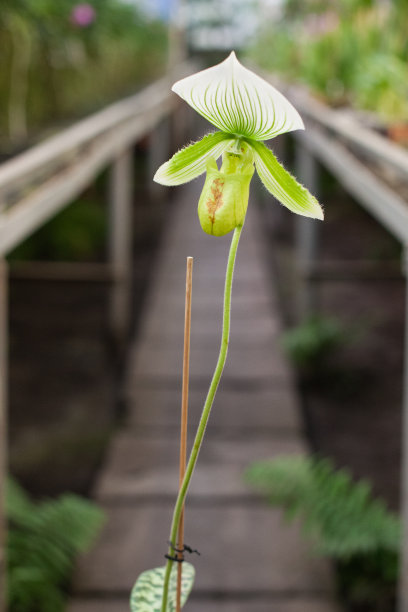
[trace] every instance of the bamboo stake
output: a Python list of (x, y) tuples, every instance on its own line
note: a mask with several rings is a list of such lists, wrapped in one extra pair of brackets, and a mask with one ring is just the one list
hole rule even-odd
[[(189, 377), (190, 344), (191, 324), (191, 308), (193, 257), (187, 257), (186, 282), (185, 311), (184, 336), (183, 367), (182, 392), (181, 420), (180, 443), (180, 467), (179, 486), (181, 487), (184, 477), (186, 465), (187, 441), (188, 405)], [(180, 612), (181, 606), (182, 562), (178, 563), (176, 601), (176, 612)], [(177, 549), (182, 552), (184, 545), (184, 506), (179, 521)], [(177, 555), (181, 560), (183, 553), (178, 551)]]

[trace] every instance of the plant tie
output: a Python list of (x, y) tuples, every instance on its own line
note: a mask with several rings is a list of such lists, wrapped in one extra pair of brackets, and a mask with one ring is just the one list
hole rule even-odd
[[(188, 552), (190, 554), (194, 554), (201, 555), (201, 554), (197, 549), (193, 549), (193, 548), (186, 544), (185, 543), (181, 549), (180, 549), (175, 546), (171, 541), (167, 541), (170, 547), (173, 551), (179, 555), (183, 555), (184, 552)], [(184, 561), (184, 557), (174, 556), (165, 553), (164, 557), (169, 560), (181, 563)]]

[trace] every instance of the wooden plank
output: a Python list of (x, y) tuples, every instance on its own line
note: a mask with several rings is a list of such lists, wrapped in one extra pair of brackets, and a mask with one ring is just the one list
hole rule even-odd
[(392, 168), (402, 176), (408, 179), (408, 153), (405, 149), (372, 129), (365, 127), (347, 111), (332, 109), (312, 96), (304, 87), (288, 85), (270, 75), (263, 75), (270, 81), (276, 83), (278, 88), (290, 99), (300, 113), (320, 126), (322, 126), (365, 154), (369, 158), (377, 162), (381, 162)]
[(397, 281), (401, 282), (402, 277), (401, 264), (400, 260), (356, 260), (332, 260), (315, 262), (313, 269), (309, 271), (308, 278), (312, 280), (322, 280), (331, 282), (344, 281), (356, 281), (361, 282), (380, 281)]
[(124, 126), (109, 133), (99, 141), (94, 141), (87, 151), (77, 155), (73, 164), (53, 177), (1, 215), (0, 220), (0, 255), (8, 253), (20, 242), (38, 228), (81, 193), (100, 171), (113, 159), (135, 141), (150, 131), (162, 114), (169, 111), (169, 106), (167, 101), (160, 110), (156, 109), (148, 116), (137, 117)]
[(117, 341), (123, 341), (129, 329), (130, 324), (131, 290), (132, 242), (132, 235), (133, 159), (132, 150), (128, 149), (116, 158), (111, 169), (109, 199), (110, 220), (109, 227), (109, 260), (113, 269), (114, 281), (111, 291), (110, 302), (110, 321), (112, 333)]
[(295, 137), (315, 155), (333, 174), (347, 191), (357, 199), (366, 209), (372, 215), (402, 243), (408, 243), (408, 205), (399, 195), (378, 178), (368, 168), (343, 146), (326, 135), (319, 129), (309, 129), (303, 134), (298, 133)]
[[(253, 348), (270, 347), (278, 343), (281, 330), (277, 317), (261, 317), (256, 320), (256, 326), (253, 318), (249, 318), (247, 314), (236, 312), (233, 305), (232, 320), (232, 326), (229, 346), (243, 349), (243, 347)], [(166, 346), (177, 346), (182, 332), (182, 324), (178, 318), (160, 317), (149, 319), (141, 324), (140, 328), (139, 342), (149, 342), (151, 347)], [(205, 313), (193, 312), (192, 346), (199, 346), (205, 348), (219, 347), (221, 329), (216, 320), (212, 326), (208, 324), (209, 318)]]
[[(269, 436), (278, 436), (287, 437), (301, 432), (302, 428), (298, 399), (292, 387), (284, 385), (261, 388), (257, 386), (245, 389), (221, 384), (217, 392), (208, 428), (211, 435), (250, 436), (257, 432)], [(178, 428), (178, 410), (180, 402), (179, 388), (172, 390), (161, 388), (157, 385), (128, 389), (126, 397), (129, 405), (128, 421), (131, 426), (151, 436), (162, 431), (169, 435)], [(206, 386), (202, 389), (190, 389), (190, 422), (193, 427), (198, 421), (207, 391)]]
[[(170, 121), (168, 117), (164, 117), (156, 126), (155, 130), (149, 135), (149, 142), (147, 164), (147, 180), (149, 198), (155, 202), (156, 213), (159, 218), (162, 213), (162, 208), (165, 199), (169, 194), (168, 188), (152, 180), (158, 168), (175, 153), (171, 149), (170, 134)], [(175, 104), (173, 108), (177, 108)]]
[(322, 612), (340, 612), (342, 608), (332, 599), (311, 597), (307, 595), (296, 596), (292, 598), (291, 594), (281, 597), (273, 597), (259, 601), (259, 598), (243, 600), (242, 598), (227, 602), (214, 600), (206, 600), (198, 601), (193, 598), (189, 604), (189, 612), (213, 612), (215, 608), (219, 612)]
[[(273, 315), (272, 308), (277, 302), (276, 297), (273, 291), (269, 289), (269, 279), (253, 278), (249, 275), (245, 275), (238, 265), (232, 289), (233, 296), (232, 309), (232, 317), (235, 312), (242, 314), (247, 310), (250, 317), (252, 309), (255, 316), (262, 314), (268, 316)], [(204, 315), (208, 308), (222, 310), (224, 284), (225, 278), (197, 273), (194, 283), (195, 294), (193, 300), (193, 314), (197, 310)], [(162, 275), (154, 277), (154, 283), (145, 302), (147, 313), (155, 309), (162, 310), (169, 307), (175, 309), (180, 303), (178, 292), (182, 285), (179, 275)], [(214, 258), (213, 262), (219, 265), (222, 260)], [(258, 262), (253, 262), (255, 266)]]
[[(197, 185), (188, 186), (170, 217), (162, 250), (156, 262), (154, 281), (145, 303), (143, 316), (139, 329), (138, 343), (155, 347), (176, 346), (182, 332), (183, 306), (178, 296), (182, 293), (183, 281), (184, 256), (191, 255), (195, 257), (195, 273), (193, 291), (192, 322), (192, 345), (205, 348), (214, 347), (218, 350), (220, 338), (225, 269), (230, 240), (229, 236), (217, 240), (203, 233), (196, 218), (196, 213), (191, 203), (198, 195)], [(260, 255), (258, 241), (254, 234), (253, 210), (245, 226), (238, 252), (238, 259), (234, 274), (230, 347), (272, 347), (277, 345), (281, 330), (277, 310), (277, 300), (269, 279), (270, 270)]]
[(404, 250), (405, 295), (405, 320), (404, 341), (403, 384), (402, 428), (402, 439), (401, 478), (401, 495), (400, 510), (401, 514), (402, 528), (401, 547), (400, 554), (401, 556), (399, 574), (397, 608), (398, 612), (407, 612), (408, 608), (408, 245), (406, 244)]
[[(251, 598), (242, 598), (231, 601), (224, 601), (218, 598), (196, 599), (193, 592), (186, 605), (188, 612), (290, 612), (340, 612), (341, 608), (334, 600), (324, 597), (297, 596), (293, 597), (289, 594), (282, 597), (260, 598), (256, 596)], [(129, 612), (129, 603), (128, 598), (100, 599), (93, 598), (91, 599), (80, 599), (71, 601), (66, 612)]]
[[(206, 244), (206, 254), (199, 258), (194, 249), (190, 251), (197, 262), (197, 276), (205, 278), (209, 281), (212, 279), (217, 279), (224, 280), (225, 276), (225, 270), (228, 252), (223, 256), (215, 258), (210, 256), (212, 249), (212, 243)], [(238, 279), (243, 282), (250, 280), (253, 282), (256, 281), (261, 285), (265, 278), (259, 265), (255, 267), (252, 264), (255, 258), (255, 253), (250, 257), (237, 259), (235, 277), (235, 283)], [(168, 252), (165, 260), (160, 267), (158, 282), (163, 278), (171, 277), (175, 270), (179, 270), (180, 260), (184, 255), (182, 248), (174, 253)], [(219, 263), (216, 267), (214, 264), (214, 259)]]
[[(311, 554), (301, 535), (298, 527), (284, 522), (280, 511), (256, 506), (223, 506), (219, 508), (189, 504), (186, 519), (186, 542), (201, 551), (201, 556), (191, 558), (197, 570), (195, 593), (200, 595), (214, 593), (237, 597), (244, 594), (274, 593), (277, 598), (284, 593), (303, 594), (330, 594), (333, 588), (332, 574), (326, 561)], [(109, 517), (100, 541), (91, 552), (82, 558), (78, 565), (75, 578), (76, 595), (98, 592), (102, 596), (114, 593), (124, 595), (129, 592), (137, 576), (147, 568), (162, 565), (165, 551), (172, 509), (170, 505), (139, 504), (104, 507)]]
[[(317, 259), (318, 251), (318, 240), (320, 229), (320, 223), (314, 219), (307, 218), (300, 215), (295, 215), (295, 237), (296, 259), (298, 274), (300, 275), (298, 291), (298, 303), (297, 308), (299, 320), (303, 320), (318, 310), (318, 293), (315, 285), (308, 282), (308, 274), (314, 268), (314, 264)], [(318, 177), (319, 173), (316, 158), (301, 144), (296, 147), (296, 175), (299, 181), (304, 185), (318, 198)]]
[[(169, 502), (173, 502), (178, 486), (178, 445), (176, 437), (170, 438), (163, 432), (161, 436), (151, 437), (145, 434), (131, 433), (126, 432), (118, 435), (113, 442), (101, 473), (94, 487), (94, 495), (98, 501), (133, 500), (140, 502), (145, 497), (168, 497)], [(209, 429), (206, 441), (203, 446), (191, 485), (188, 498), (189, 502), (195, 503), (199, 500), (213, 501), (215, 505), (220, 498), (230, 503), (244, 499), (259, 499), (258, 493), (243, 480), (243, 471), (253, 462), (264, 459), (275, 458), (280, 455), (302, 455), (306, 453), (306, 446), (299, 436), (283, 439), (274, 439), (270, 436), (264, 437), (248, 435), (246, 439), (218, 439), (214, 440)], [(190, 434), (190, 447), (193, 438)]]

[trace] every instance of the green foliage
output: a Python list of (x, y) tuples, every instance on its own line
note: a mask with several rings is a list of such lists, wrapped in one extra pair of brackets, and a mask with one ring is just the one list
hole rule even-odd
[[(139, 576), (132, 590), (130, 598), (130, 604), (131, 612), (160, 612), (162, 603), (165, 571), (166, 567), (158, 567), (144, 572)], [(181, 608), (185, 604), (192, 589), (195, 577), (195, 570), (192, 564), (184, 562), (182, 566), (181, 601)], [(175, 612), (176, 608), (177, 574), (178, 573), (177, 562), (172, 567), (169, 586), (167, 612)]]
[(296, 0), (286, 0), (283, 17), (280, 21), (266, 24), (252, 51), (252, 58), (265, 68), (281, 72), (286, 78), (292, 78), (306, 83), (317, 94), (335, 106), (347, 104), (370, 111), (376, 111), (385, 121), (408, 120), (408, 79), (405, 67), (408, 59), (408, 48), (406, 30), (408, 24), (406, 7), (403, 2), (381, 5), (370, 0), (344, 0), (328, 4), (319, 0), (300, 1)]
[(327, 366), (327, 362), (331, 355), (346, 342), (346, 335), (345, 331), (341, 325), (336, 319), (322, 316), (312, 316), (296, 327), (285, 332), (282, 337), (282, 345), (292, 360), (298, 367), (310, 369)]
[(10, 260), (34, 260), (93, 261), (102, 254), (106, 240), (106, 213), (96, 198), (90, 194), (81, 198), (53, 218), (45, 225), (16, 248), (10, 255)]
[(94, 20), (84, 27), (74, 22), (73, 13), (80, 0), (8, 0), (0, 14), (0, 42), (3, 60), (0, 67), (0, 129), (3, 145), (24, 143), (30, 132), (88, 113), (120, 96), (128, 94), (163, 71), (167, 41), (165, 26), (161, 22), (149, 20), (133, 5), (115, 0), (89, 0), (94, 12)]
[(8, 565), (8, 607), (13, 612), (61, 612), (64, 608), (64, 594), (76, 556), (87, 549), (94, 539), (102, 524), (103, 514), (95, 505), (75, 495), (66, 494), (55, 500), (33, 503), (15, 481), (9, 479), (7, 490), (6, 509), (9, 528), (7, 549)]
[(264, 493), (271, 504), (284, 508), (288, 520), (301, 519), (304, 535), (311, 540), (317, 553), (336, 560), (339, 571), (338, 585), (341, 593), (354, 604), (368, 605), (368, 610), (389, 610), (398, 573), (398, 556), (401, 538), (401, 526), (397, 516), (387, 509), (383, 501), (373, 498), (370, 485), (364, 481), (354, 482), (347, 470), (335, 470), (330, 461), (311, 457), (285, 456), (273, 460), (254, 463), (246, 471), (246, 480)]

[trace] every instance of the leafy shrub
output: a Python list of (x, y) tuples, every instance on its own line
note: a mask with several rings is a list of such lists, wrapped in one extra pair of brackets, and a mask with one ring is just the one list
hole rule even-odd
[(298, 367), (312, 369), (326, 364), (328, 359), (333, 353), (337, 349), (345, 343), (346, 335), (344, 330), (341, 325), (336, 319), (322, 316), (312, 316), (296, 327), (285, 332), (282, 337), (282, 343), (285, 350), (293, 361)]
[(285, 456), (277, 459), (255, 463), (248, 468), (245, 474), (247, 481), (262, 491), (271, 504), (283, 508), (289, 521), (298, 518), (302, 521), (304, 535), (310, 539), (316, 552), (329, 557), (337, 562), (339, 570), (339, 589), (354, 605), (364, 605), (369, 610), (389, 610), (398, 571), (398, 556), (401, 534), (401, 527), (398, 517), (387, 509), (383, 501), (373, 498), (370, 485), (364, 481), (354, 482), (347, 470), (335, 470), (330, 461), (313, 457)]
[(6, 509), (9, 528), (7, 548), (8, 566), (8, 607), (13, 612), (61, 612), (64, 608), (65, 593), (76, 556), (86, 550), (93, 541), (101, 526), (104, 513), (93, 504), (75, 495), (67, 494), (55, 500), (50, 500), (34, 504), (15, 481), (9, 479), (7, 491)]
[(267, 69), (282, 73), (285, 79), (295, 79), (307, 84), (314, 92), (334, 106), (351, 104), (358, 108), (376, 112), (386, 122), (406, 121), (408, 117), (408, 81), (405, 68), (408, 57), (407, 33), (407, 13), (405, 0), (385, 4), (367, 0), (352, 0), (330, 3), (313, 0), (286, 0), (283, 4), (282, 19), (266, 23), (251, 52), (253, 59)]

